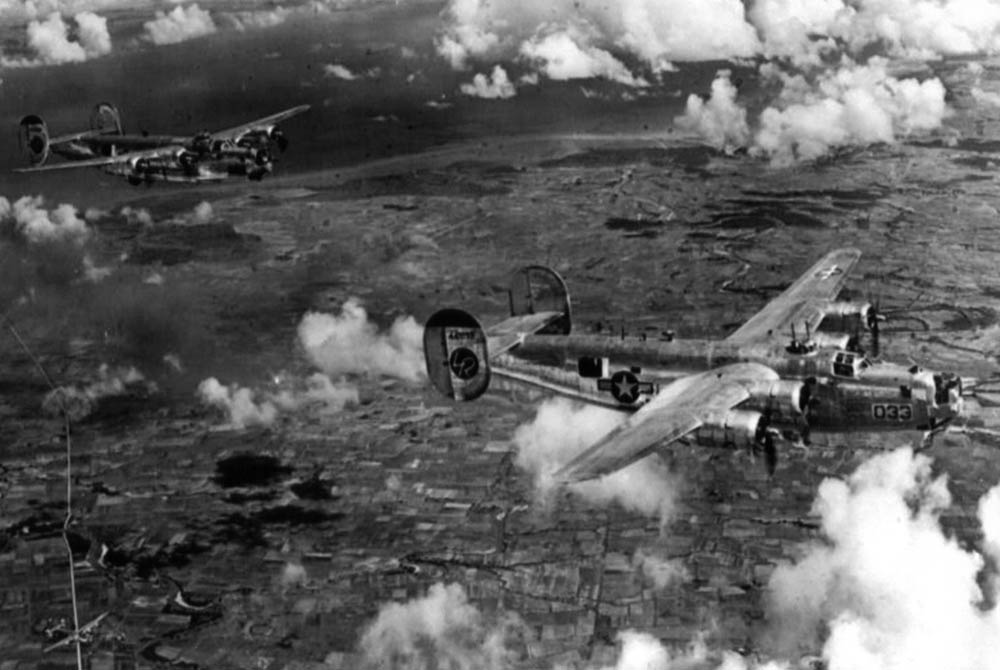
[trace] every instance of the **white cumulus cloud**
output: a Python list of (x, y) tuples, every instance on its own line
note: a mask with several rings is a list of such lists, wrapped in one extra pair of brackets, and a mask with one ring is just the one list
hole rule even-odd
[(717, 149), (729, 153), (738, 148), (746, 147), (750, 137), (750, 130), (747, 118), (747, 110), (736, 102), (737, 90), (730, 80), (728, 71), (722, 71), (712, 83), (710, 98), (706, 100), (693, 94), (688, 97), (684, 114), (674, 121), (678, 127), (696, 133), (710, 145)]
[(607, 51), (587, 43), (582, 34), (577, 31), (561, 31), (549, 34), (543, 37), (535, 37), (523, 43), (519, 52), (543, 74), (551, 79), (562, 80), (593, 78), (603, 78), (630, 86), (648, 86), (644, 79), (635, 77), (624, 64)]
[(73, 20), (76, 25), (76, 39), (71, 39), (70, 28), (60, 12), (52, 12), (43, 20), (31, 20), (26, 27), (27, 45), (35, 58), (0, 58), (0, 64), (7, 67), (30, 67), (68, 63), (81, 62), (110, 53), (112, 49), (112, 43), (105, 18), (89, 11), (83, 11), (74, 15)]
[(44, 209), (44, 198), (40, 196), (24, 196), (11, 203), (0, 195), (0, 224), (10, 226), (15, 233), (31, 243), (38, 243), (47, 241), (68, 240), (78, 242), (84, 241), (90, 235), (90, 229), (83, 218), (79, 217), (76, 207), (69, 204), (61, 204), (51, 210)]
[(179, 5), (169, 12), (157, 11), (154, 19), (143, 24), (147, 38), (155, 44), (160, 45), (177, 43), (210, 34), (215, 33), (217, 28), (209, 12), (200, 8), (196, 3), (185, 7)]
[(311, 362), (327, 374), (334, 376), (349, 374), (369, 374), (389, 376), (408, 381), (417, 381), (425, 377), (423, 357), (423, 330), (412, 317), (398, 317), (386, 332), (380, 332), (377, 326), (369, 321), (366, 311), (359, 300), (352, 298), (344, 303), (339, 314), (311, 312), (304, 316), (298, 327), (299, 340)]
[[(770, 615), (787, 651), (822, 642), (823, 654), (831, 670), (851, 668), (903, 668), (926, 670), (943, 667), (983, 670), (1000, 667), (996, 651), (1000, 646), (1000, 614), (983, 592), (977, 577), (985, 565), (982, 554), (965, 548), (941, 530), (940, 514), (951, 505), (946, 476), (933, 476), (930, 458), (902, 449), (874, 457), (859, 467), (847, 480), (827, 479), (821, 485), (812, 511), (820, 515), (823, 541), (812, 545), (797, 563), (779, 566), (770, 580)], [(995, 549), (998, 492), (995, 488), (980, 505), (987, 553)]]
[(325, 64), (323, 70), (325, 75), (348, 81), (352, 81), (360, 78), (348, 68), (342, 64), (336, 63), (334, 64)]
[[(559, 469), (622, 422), (626, 415), (612, 410), (576, 403), (564, 398), (555, 398), (542, 402), (532, 422), (517, 427), (513, 440), (518, 448), (515, 464), (532, 475), (538, 500), (546, 505), (557, 485), (554, 476)], [(571, 490), (595, 505), (607, 505), (616, 502), (627, 508), (644, 514), (658, 516), (662, 525), (669, 521), (674, 511), (680, 482), (654, 454), (619, 471), (596, 480), (571, 485)]]
[(507, 73), (500, 65), (495, 65), (490, 75), (478, 73), (474, 76), (472, 82), (461, 84), (460, 89), (462, 93), (469, 96), (490, 99), (506, 99), (516, 96), (516, 89), (514, 85), (509, 79)]
[(515, 615), (502, 613), (489, 618), (471, 603), (462, 585), (437, 583), (430, 587), (426, 596), (415, 598), (404, 603), (389, 603), (382, 605), (376, 618), (364, 631), (360, 639), (359, 648), (367, 667), (420, 668), (459, 668), (482, 670), (506, 670), (518, 659), (509, 645), (516, 639), (515, 632), (525, 627)]

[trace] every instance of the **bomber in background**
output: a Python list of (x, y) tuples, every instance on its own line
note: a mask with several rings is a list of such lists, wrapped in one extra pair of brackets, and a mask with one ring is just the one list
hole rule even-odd
[[(777, 467), (777, 440), (808, 443), (811, 428), (833, 432), (923, 430), (927, 442), (962, 410), (961, 379), (956, 375), (869, 358), (860, 345), (859, 329), (866, 328), (877, 342), (879, 316), (872, 304), (835, 301), (862, 252), (852, 248), (832, 251), (736, 331), (723, 340), (623, 338), (572, 334), (569, 295), (562, 278), (551, 269), (533, 265), (516, 273), (510, 290), (510, 318), (484, 331), (475, 318), (462, 310), (446, 309), (434, 313), (425, 326), (424, 345), (428, 375), (437, 389), (457, 400), (474, 400), (487, 390), (492, 374), (586, 402), (632, 413), (625, 422), (563, 467), (558, 476), (568, 483), (614, 473), (673, 441), (762, 452), (770, 474)], [(828, 315), (850, 323), (854, 333), (833, 334), (817, 330)]]
[[(46, 122), (38, 115), (29, 115), (22, 118), (19, 125), (20, 148), (31, 165), (16, 172), (35, 172), (85, 167), (100, 167), (107, 173), (122, 177), (134, 185), (159, 181), (189, 183), (220, 181), (232, 176), (242, 176), (257, 181), (273, 171), (274, 158), (272, 144), (282, 152), (288, 147), (288, 140), (278, 123), (309, 110), (310, 105), (301, 105), (243, 125), (213, 133), (205, 131), (189, 136), (124, 134), (120, 112), (107, 102), (96, 105), (91, 115), (89, 130), (50, 138)], [(63, 157), (69, 162), (45, 165), (51, 153)]]

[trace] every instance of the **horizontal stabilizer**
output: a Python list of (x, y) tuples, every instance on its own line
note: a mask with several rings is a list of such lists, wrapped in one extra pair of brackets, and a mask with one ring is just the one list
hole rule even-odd
[(443, 309), (432, 315), (425, 325), (424, 334), (424, 354), (428, 375), (435, 387), (445, 395), (456, 400), (468, 401), (479, 397), (487, 390), (490, 380), (490, 373), (486, 335), (477, 320), (466, 312), (456, 309)]

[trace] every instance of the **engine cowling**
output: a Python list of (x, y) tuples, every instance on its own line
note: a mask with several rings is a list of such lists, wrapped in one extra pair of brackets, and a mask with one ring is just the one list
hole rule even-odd
[(794, 420), (806, 414), (812, 394), (812, 388), (810, 384), (801, 381), (785, 380), (761, 382), (752, 389), (750, 399), (748, 403), (749, 407), (768, 416), (771, 421)]
[(129, 160), (130, 169), (133, 175), (138, 176), (145, 176), (150, 170), (150, 162), (148, 158), (142, 157), (136, 157)]
[(269, 142), (275, 142), (282, 153), (287, 149), (289, 142), (287, 137), (277, 124), (253, 129), (245, 132), (236, 138), (235, 144), (244, 147), (254, 147)]
[(767, 416), (759, 412), (750, 410), (728, 410), (704, 421), (694, 434), (695, 443), (703, 446), (733, 449), (745, 449), (755, 456), (763, 455), (765, 466), (769, 475), (773, 475), (777, 465), (778, 457), (776, 439), (776, 431), (770, 427), (770, 422)]
[(817, 332), (812, 334), (812, 343), (821, 348), (834, 348), (838, 350), (845, 350), (852, 351), (856, 350), (855, 342), (855, 338), (848, 334), (842, 333)]
[(718, 447), (755, 450), (764, 445), (769, 435), (768, 431), (770, 423), (765, 415), (757, 411), (736, 409), (727, 411), (705, 421), (695, 432), (695, 441), (702, 446)]
[(850, 328), (853, 331), (855, 323), (859, 323), (869, 330), (873, 329), (877, 320), (877, 312), (873, 305), (869, 302), (839, 301), (829, 302), (824, 311), (827, 316), (838, 316), (851, 321)]
[(191, 171), (195, 166), (197, 161), (197, 157), (195, 153), (182, 148), (174, 152), (173, 157), (179, 166), (186, 171)]

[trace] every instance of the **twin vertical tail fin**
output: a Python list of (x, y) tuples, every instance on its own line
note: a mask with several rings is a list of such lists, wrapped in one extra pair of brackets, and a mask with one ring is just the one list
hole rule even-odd
[(113, 104), (106, 102), (101, 102), (94, 107), (91, 113), (89, 124), (91, 130), (101, 135), (123, 135), (123, 130), (121, 116), (117, 108)]
[(428, 375), (435, 387), (445, 395), (456, 400), (468, 401), (476, 399), (486, 391), (490, 382), (490, 373), (486, 334), (476, 319), (466, 312), (456, 309), (443, 309), (432, 315), (425, 325), (423, 342), (425, 359)]
[(49, 136), (47, 126), (43, 119), (36, 115), (29, 115), (22, 118), (19, 124), (19, 144), (22, 152), (31, 167), (36, 167), (44, 164), (50, 154)]
[(487, 335), (475, 317), (459, 309), (443, 309), (432, 315), (424, 329), (424, 352), (428, 375), (435, 387), (447, 397), (465, 401), (476, 399), (486, 391), (490, 383), (489, 346), (497, 353), (502, 353), (520, 342), (522, 337), (529, 334), (569, 334), (571, 329), (570, 303), (565, 281), (553, 270), (543, 266), (527, 266), (512, 276), (509, 292), (510, 318), (490, 328), (490, 346)]
[(509, 291), (510, 312), (512, 317), (535, 314), (543, 312), (559, 312), (562, 316), (534, 334), (570, 335), (572, 325), (570, 301), (567, 287), (562, 277), (551, 268), (539, 265), (525, 266), (512, 275)]

